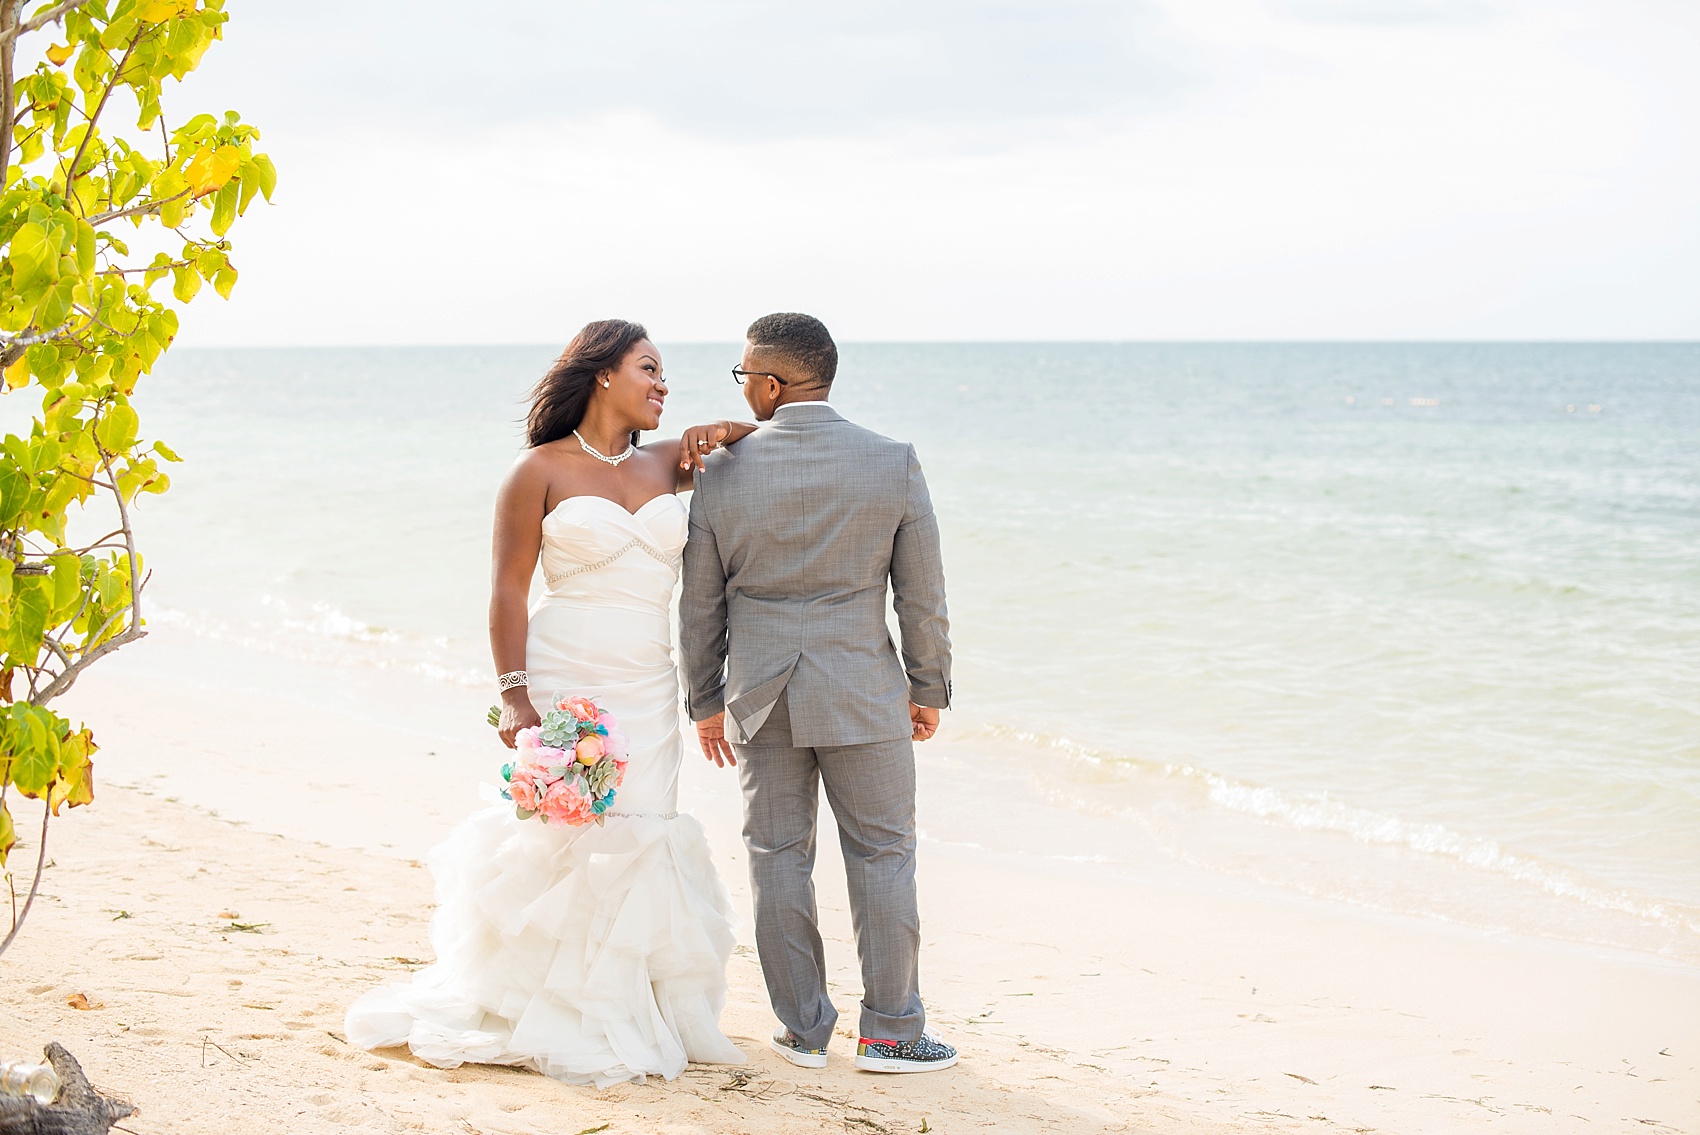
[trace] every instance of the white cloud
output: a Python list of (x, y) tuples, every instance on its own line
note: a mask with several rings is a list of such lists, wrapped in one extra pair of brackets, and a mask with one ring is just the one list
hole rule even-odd
[[(283, 174), (278, 207), (250, 215), (236, 235), (244, 278), (231, 305), (192, 313), (189, 342), (558, 342), (587, 319), (615, 313), (645, 320), (665, 339), (734, 339), (751, 316), (782, 307), (817, 311), (845, 338), (1686, 337), (1700, 333), (1700, 86), (1686, 64), (1700, 21), (1688, 8), (1647, 2), (1498, 5), (1488, 19), (1457, 3), (1311, 3), (1308, 17), (1256, 0), (1194, 0), (1161, 9), (1110, 3), (765, 4), (492, 4), (474, 28), (445, 19), (446, 6), (368, 3), (341, 17), (233, 0), (230, 42), (215, 49), (184, 100), (236, 105), (262, 126)], [(1350, 15), (1371, 8), (1407, 12), (1400, 25)]]
[(225, 66), (239, 57), (242, 81), (288, 98), (262, 96), (275, 119), (335, 121), (355, 109), (410, 128), (486, 130), (498, 123), (553, 121), (637, 111), (680, 131), (735, 139), (875, 133), (925, 123), (956, 124), (1114, 114), (1149, 105), (1185, 83), (1183, 46), (1165, 38), (1162, 11), (1140, 0), (719, 0), (578, 0), (570, 3), (492, 0), (473, 8), (446, 0), (367, 0), (357, 5), (299, 0), (289, 5), (237, 5)]

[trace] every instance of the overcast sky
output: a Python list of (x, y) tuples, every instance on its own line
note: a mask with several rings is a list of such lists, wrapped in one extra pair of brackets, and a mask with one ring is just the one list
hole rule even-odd
[(230, 0), (227, 33), (172, 104), (184, 110), (237, 108), (261, 129), (282, 176), (274, 207), (254, 209), (235, 232), (242, 281), (230, 304), (208, 297), (185, 322), (187, 344), (561, 342), (586, 320), (613, 314), (646, 321), (661, 340), (736, 340), (751, 317), (779, 308), (816, 312), (844, 339), (1689, 338), (1700, 336), (1700, 10), (1693, 0), (547, 0)]

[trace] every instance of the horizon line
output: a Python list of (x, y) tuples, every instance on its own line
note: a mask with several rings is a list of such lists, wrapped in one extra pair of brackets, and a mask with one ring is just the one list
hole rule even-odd
[[(963, 338), (919, 339), (837, 339), (839, 346), (1315, 346), (1700, 346), (1700, 337), (1686, 338), (1247, 338), (1100, 338), (967, 339)], [(175, 348), (179, 351), (248, 350), (451, 350), (502, 348), (552, 348), (553, 342), (514, 340), (440, 343), (422, 342), (283, 344), (184, 344)], [(664, 339), (671, 346), (686, 347), (738, 345), (742, 339)]]

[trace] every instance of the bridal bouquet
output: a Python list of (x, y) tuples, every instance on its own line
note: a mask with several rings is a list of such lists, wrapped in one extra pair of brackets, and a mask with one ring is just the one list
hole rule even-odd
[(545, 713), (540, 725), (520, 730), (514, 738), (519, 759), (501, 768), (506, 787), (501, 795), (515, 803), (517, 815), (522, 820), (537, 816), (549, 825), (601, 824), (627, 768), (628, 739), (619, 731), (615, 719), (588, 698), (556, 694), (554, 708)]

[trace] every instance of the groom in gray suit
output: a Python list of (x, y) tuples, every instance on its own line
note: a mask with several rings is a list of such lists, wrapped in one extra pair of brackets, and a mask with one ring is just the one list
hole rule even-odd
[[(950, 651), (938, 527), (914, 448), (849, 423), (827, 404), (838, 354), (826, 327), (810, 316), (783, 312), (753, 322), (736, 378), (758, 420), (772, 424), (707, 459), (696, 479), (683, 572), (681, 639), (689, 710), (707, 758), (740, 767), (760, 962), (780, 1027), (771, 1041), (776, 1052), (802, 1067), (823, 1067), (837, 1015), (829, 997), (813, 887), (819, 785), (823, 784), (839, 829), (863, 980), (858, 1068), (883, 1072), (929, 1071), (954, 1065), (957, 1051), (928, 1032), (918, 986), (919, 923), (915, 881), (916, 820), (913, 741), (930, 739), (950, 698)], [(885, 622), (888, 580), (902, 640), (901, 662)]]

